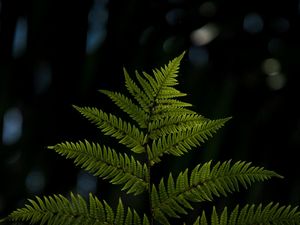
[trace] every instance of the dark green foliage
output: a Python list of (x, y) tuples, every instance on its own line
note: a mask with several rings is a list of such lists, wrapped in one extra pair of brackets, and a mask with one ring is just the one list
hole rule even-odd
[(204, 211), (201, 216), (197, 218), (197, 219), (193, 225), (209, 225), (207, 224), (216, 225), (236, 225), (273, 224), (299, 224), (300, 217), (300, 213), (297, 209), (297, 207), (292, 208), (291, 206), (279, 206), (279, 204), (270, 203), (264, 207), (260, 203), (258, 206), (254, 205), (246, 205), (241, 209), (237, 205), (231, 213), (228, 213), (226, 206), (224, 209), (218, 216), (218, 214), (215, 207), (213, 207), (213, 211), (211, 216), (208, 220)]
[[(163, 155), (173, 155), (179, 157), (202, 144), (227, 122), (230, 118), (211, 120), (187, 108), (192, 105), (177, 99), (186, 95), (173, 87), (178, 84), (177, 79), (180, 62), (184, 53), (159, 69), (153, 70), (153, 76), (145, 72), (141, 73), (136, 72), (137, 83), (130, 77), (126, 70), (124, 70), (126, 88), (132, 97), (116, 92), (101, 90), (107, 96), (134, 121), (128, 122), (124, 119), (96, 108), (75, 106), (73, 107), (92, 123), (96, 125), (104, 135), (112, 136), (131, 151), (127, 153), (121, 153), (107, 146), (87, 141), (71, 142), (65, 142), (49, 147), (61, 155), (73, 160), (76, 165), (96, 176), (107, 180), (113, 184), (122, 185), (122, 189), (128, 194), (138, 195), (144, 192), (149, 195), (149, 214), (140, 217), (136, 211), (129, 208), (126, 211), (121, 199), (116, 209), (112, 209), (106, 201), (101, 201), (91, 194), (88, 202), (79, 195), (72, 195), (70, 200), (60, 195), (57, 195), (29, 200), (30, 204), (11, 213), (5, 220), (18, 221), (29, 221), (33, 224), (37, 223), (50, 225), (81, 224), (87, 225), (92, 224), (118, 224), (137, 225), (170, 224), (169, 218), (177, 218), (193, 209), (193, 203), (211, 201), (216, 197), (226, 196), (231, 193), (239, 191), (241, 186), (246, 189), (255, 182), (268, 180), (273, 177), (282, 177), (276, 173), (260, 167), (253, 166), (248, 162), (239, 161), (234, 163), (230, 161), (212, 163), (212, 161), (197, 165), (193, 170), (186, 169), (177, 176), (170, 173), (168, 178), (161, 178), (158, 184), (153, 183), (151, 177), (151, 168), (162, 161)], [(229, 214), (226, 207), (219, 215), (214, 207), (210, 216), (206, 216), (205, 212), (195, 220), (194, 225), (201, 225), (210, 224), (215, 225), (254, 224), (300, 224), (300, 212), (293, 208), (271, 203), (265, 207), (252, 205), (247, 205), (240, 210), (238, 206)], [(145, 161), (139, 161), (135, 158), (135, 154), (143, 154)]]
[(25, 205), (25, 207), (14, 211), (9, 217), (14, 221), (29, 221), (33, 224), (39, 223), (42, 224), (53, 224), (76, 225), (121, 224), (131, 224), (146, 225), (150, 223), (145, 215), (143, 219), (134, 211), (129, 208), (125, 211), (121, 199), (116, 209), (114, 210), (104, 201), (101, 202), (98, 198), (90, 194), (88, 203), (79, 195), (76, 196), (71, 192), (71, 201), (61, 195), (54, 195), (49, 197), (45, 197), (42, 199), (36, 196), (36, 200), (29, 200), (30, 205)]
[(109, 179), (112, 184), (124, 184), (123, 190), (127, 190), (127, 193), (132, 193), (137, 194), (141, 193), (147, 189), (148, 185), (146, 179), (147, 174), (148, 176), (148, 167), (144, 164), (142, 165), (139, 161), (135, 160), (133, 156), (130, 157), (125, 154), (123, 155), (108, 147), (102, 146), (101, 148), (99, 144), (91, 144), (86, 140), (85, 143), (81, 142), (75, 143), (71, 143), (67, 142), (54, 146), (53, 149), (60, 154), (68, 158), (74, 159), (75, 164), (80, 166), (84, 169), (96, 176), (98, 176), (104, 179)]
[(219, 197), (222, 195), (224, 196), (235, 191), (239, 191), (239, 186), (241, 185), (246, 188), (256, 181), (261, 181), (269, 179), (274, 176), (281, 177), (273, 172), (257, 167), (250, 166), (250, 163), (242, 162), (238, 162), (232, 165), (230, 161), (227, 161), (223, 163), (217, 163), (215, 166), (211, 167), (211, 162), (208, 162), (202, 165), (197, 165), (189, 175), (188, 169), (180, 173), (175, 182), (171, 173), (169, 176), (166, 186), (163, 178), (161, 180), (157, 188), (153, 185), (151, 194), (154, 216), (159, 218), (163, 221), (167, 221), (166, 216), (177, 217), (181, 214), (187, 214), (186, 209), (193, 209), (189, 202), (194, 202), (213, 201), (213, 196)]

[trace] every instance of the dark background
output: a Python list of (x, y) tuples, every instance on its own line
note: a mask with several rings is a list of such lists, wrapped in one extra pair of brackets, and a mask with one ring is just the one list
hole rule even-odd
[[(209, 160), (246, 160), (275, 171), (285, 176), (284, 180), (276, 179), (260, 184), (256, 184), (247, 191), (232, 195), (228, 199), (222, 198), (217, 205), (276, 201), (285, 204), (299, 204), (300, 194), (299, 163), (298, 152), (300, 147), (299, 81), (300, 49), (299, 38), (300, 20), (300, 1), (224, 1), (220, 0), (204, 1), (185, 0), (154, 1), (126, 0), (122, 1), (106, 0), (63, 1), (53, 0), (0, 0), (0, 179), (0, 217), (23, 204), (26, 198), (43, 194), (79, 192), (85, 195), (90, 191), (100, 193), (100, 197), (113, 202), (118, 196), (107, 182), (99, 181), (75, 168), (71, 162), (45, 148), (65, 140), (74, 141), (81, 139), (98, 140), (99, 132), (71, 108), (71, 104), (97, 106), (110, 113), (116, 110), (106, 97), (97, 92), (98, 89), (124, 90), (122, 68), (126, 67), (131, 74), (137, 69), (150, 72), (153, 67), (161, 66), (185, 50), (186, 54), (181, 66), (179, 90), (190, 94), (187, 99), (200, 114), (213, 119), (234, 116), (230, 122), (202, 147), (181, 158), (171, 157), (165, 158), (165, 167), (158, 167), (161, 176), (161, 168), (168, 174), (167, 165), (176, 171)], [(135, 200), (129, 196), (129, 201)]]

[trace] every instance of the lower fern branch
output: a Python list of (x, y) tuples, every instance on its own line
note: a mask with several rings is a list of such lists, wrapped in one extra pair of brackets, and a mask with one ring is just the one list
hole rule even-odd
[(133, 193), (135, 196), (145, 191), (149, 187), (146, 181), (147, 171), (147, 166), (134, 159), (132, 156), (130, 157), (126, 154), (117, 153), (116, 151), (108, 147), (104, 146), (100, 146), (99, 144), (91, 143), (85, 140), (85, 142), (80, 141), (75, 143), (71, 142), (67, 142), (59, 144), (48, 148), (53, 149), (58, 153), (66, 157), (74, 160), (75, 164), (96, 176), (98, 176), (104, 179), (107, 179), (113, 184), (123, 185), (122, 191), (126, 189), (127, 193)]
[[(297, 207), (285, 206), (281, 206), (277, 203), (275, 204), (271, 202), (263, 208), (262, 204), (256, 205), (246, 205), (241, 209), (238, 204), (230, 214), (225, 206), (224, 210), (219, 214), (214, 206), (211, 216), (206, 217), (207, 213), (203, 211), (202, 215), (197, 218), (193, 225), (209, 225), (207, 224), (216, 225), (257, 225), (255, 224), (264, 225), (282, 225), (280, 224), (289, 225), (300, 225), (300, 212)], [(211, 223), (207, 222), (211, 220)]]
[(141, 225), (150, 225), (148, 219), (145, 215), (141, 218), (136, 211), (129, 208), (125, 210), (122, 202), (120, 199), (117, 208), (113, 210), (105, 201), (101, 201), (96, 197), (91, 194), (89, 196), (89, 202), (87, 203), (83, 197), (79, 195), (75, 196), (72, 192), (70, 201), (65, 197), (61, 195), (54, 195), (49, 197), (45, 197), (42, 199), (36, 196), (36, 200), (29, 200), (30, 204), (26, 204), (24, 208), (18, 209), (10, 214), (6, 219), (10, 221), (26, 221), (32, 224), (63, 225), (83, 224), (86, 225), (130, 225), (134, 224)]
[(240, 184), (246, 188), (256, 181), (262, 181), (270, 179), (272, 177), (282, 177), (272, 171), (266, 170), (261, 167), (255, 167), (248, 163), (239, 161), (231, 165), (231, 161), (227, 161), (222, 163), (218, 163), (211, 168), (211, 162), (208, 162), (202, 165), (197, 165), (189, 175), (188, 170), (187, 169), (179, 174), (176, 180), (174, 180), (172, 174), (169, 175), (166, 186), (163, 178), (157, 188), (154, 184), (152, 187), (151, 194), (152, 205), (155, 219), (159, 221), (160, 223), (168, 225), (169, 224), (168, 217), (178, 218), (180, 214), (187, 214), (186, 209), (194, 209), (190, 203), (195, 202), (213, 201), (214, 197), (226, 196), (235, 191), (239, 191)]

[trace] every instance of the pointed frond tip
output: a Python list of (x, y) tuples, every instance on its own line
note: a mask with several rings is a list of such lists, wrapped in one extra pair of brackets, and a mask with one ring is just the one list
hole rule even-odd
[(200, 164), (195, 167), (189, 175), (188, 169), (187, 169), (179, 174), (175, 181), (171, 173), (169, 176), (166, 184), (163, 178), (157, 187), (153, 185), (151, 197), (154, 215), (157, 220), (163, 224), (168, 224), (168, 217), (179, 217), (180, 214), (187, 214), (186, 209), (193, 209), (191, 203), (196, 202), (213, 201), (214, 196), (221, 197), (239, 191), (241, 185), (246, 189), (255, 182), (267, 180), (273, 177), (277, 177), (281, 178), (281, 176), (272, 171), (266, 170), (262, 167), (251, 166), (251, 163), (239, 161), (233, 164), (232, 164), (230, 160), (222, 163), (219, 162), (212, 166), (211, 161), (201, 165)]
[[(197, 218), (193, 225), (209, 225), (207, 224), (216, 225), (243, 225), (250, 224), (248, 225), (256, 224), (267, 225), (272, 224), (277, 225), (281, 224), (290, 225), (300, 225), (300, 211), (298, 210), (298, 206), (294, 207), (290, 206), (281, 206), (277, 203), (275, 204), (271, 202), (263, 208), (262, 204), (256, 205), (246, 205), (241, 209), (238, 204), (230, 214), (226, 206), (223, 211), (218, 214), (215, 206), (210, 217), (206, 217), (206, 213), (203, 211), (202, 215)], [(208, 222), (211, 221), (211, 223)]]
[[(163, 105), (167, 102), (172, 103), (171, 99), (173, 99), (177, 97), (186, 96), (186, 94), (179, 91), (173, 87), (178, 84), (177, 78), (179, 70), (180, 63), (185, 53), (183, 53), (177, 57), (172, 60), (166, 65), (158, 69), (153, 69), (153, 75), (149, 75), (148, 73), (144, 72), (140, 73), (137, 71), (135, 71), (136, 78), (139, 83), (135, 83), (131, 78), (125, 69), (123, 69), (125, 78), (125, 85), (128, 91), (139, 104), (140, 109), (147, 115), (152, 114), (153, 108), (155, 106)], [(112, 96), (112, 94), (105, 91), (104, 93), (108, 95), (121, 109), (131, 115), (133, 119), (137, 120), (138, 118), (130, 112), (136, 107), (130, 101), (130, 105), (134, 108), (131, 110), (129, 106), (125, 107), (123, 103), (125, 102), (129, 103), (129, 100), (120, 99), (120, 95), (118, 96)], [(189, 106), (190, 104), (177, 101), (173, 101), (173, 106)], [(141, 127), (145, 128), (145, 124), (140, 121), (138, 121)], [(135, 115), (140, 115), (137, 112), (135, 109)], [(158, 100), (162, 102), (162, 104), (158, 104)]]
[(46, 196), (42, 198), (38, 197), (34, 200), (29, 199), (29, 204), (26, 204), (24, 208), (18, 209), (10, 214), (7, 219), (11, 221), (26, 221), (32, 224), (62, 225), (63, 224), (82, 224), (87, 225), (104, 224), (127, 225), (137, 224), (138, 225), (150, 225), (149, 221), (146, 215), (141, 218), (136, 211), (129, 208), (125, 210), (122, 202), (120, 199), (116, 209), (114, 211), (106, 201), (101, 201), (96, 197), (91, 194), (89, 196), (89, 201), (87, 201), (80, 195), (74, 195), (72, 192), (69, 199), (61, 195)]
[(130, 157), (126, 154), (117, 153), (115, 150), (105, 146), (100, 146), (99, 144), (91, 143), (85, 140), (85, 142), (80, 141), (75, 143), (71, 142), (65, 142), (54, 146), (50, 146), (49, 149), (53, 149), (59, 154), (64, 156), (69, 159), (73, 159), (75, 164), (94, 175), (109, 180), (111, 184), (123, 185), (122, 191), (126, 189), (127, 193), (134, 193), (132, 194), (137, 195), (147, 190), (148, 186), (146, 181), (146, 177), (148, 173), (148, 169), (146, 165), (139, 162), (134, 157)]

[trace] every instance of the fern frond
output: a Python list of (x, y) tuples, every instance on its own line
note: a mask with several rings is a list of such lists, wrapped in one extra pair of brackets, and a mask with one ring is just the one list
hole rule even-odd
[(253, 225), (257, 224), (264, 225), (282, 225), (280, 224), (289, 225), (296, 225), (300, 224), (300, 212), (297, 207), (285, 206), (281, 206), (277, 203), (278, 204), (270, 203), (264, 207), (260, 203), (258, 206), (253, 204), (244, 206), (241, 210), (237, 205), (234, 210), (229, 214), (226, 206), (219, 216), (214, 206), (212, 214), (210, 218), (211, 223), (208, 223), (204, 210), (201, 216), (197, 218), (197, 219), (193, 225), (205, 225), (209, 224), (214, 225)]
[(226, 119), (211, 120), (203, 121), (203, 123), (199, 123), (195, 126), (189, 126), (189, 128), (183, 130), (176, 133), (165, 136), (153, 141), (151, 148), (148, 151), (149, 159), (154, 163), (160, 162), (160, 157), (164, 154), (171, 154), (176, 156), (180, 156), (192, 149), (192, 147), (200, 146), (202, 141), (203, 144), (208, 137), (212, 137), (212, 134), (222, 127), (230, 118), (224, 118)]
[(70, 159), (74, 159), (74, 163), (89, 172), (104, 179), (107, 179), (113, 184), (123, 185), (122, 191), (126, 189), (127, 193), (132, 193), (135, 195), (139, 194), (147, 190), (148, 186), (146, 181), (146, 177), (148, 173), (148, 169), (146, 165), (139, 162), (132, 157), (127, 156), (127, 154), (116, 153), (116, 151), (108, 147), (104, 146), (102, 147), (98, 144), (93, 143), (91, 144), (87, 141), (83, 142), (79, 142), (75, 143), (69, 142), (62, 143), (51, 147), (50, 148), (55, 150), (58, 153)]
[(74, 106), (74, 108), (82, 114), (86, 118), (93, 123), (96, 124), (99, 129), (106, 135), (108, 135), (120, 140), (119, 143), (123, 144), (129, 148), (136, 153), (141, 153), (145, 151), (143, 146), (145, 137), (142, 131), (141, 131), (133, 125), (124, 121), (120, 118), (117, 117), (112, 114), (108, 114), (96, 108)]
[(158, 106), (162, 108), (177, 107), (189, 107), (193, 105), (191, 104), (186, 102), (180, 101), (176, 99), (158, 99), (156, 102)]
[(151, 122), (148, 126), (149, 136), (149, 138), (153, 139), (157, 139), (159, 137), (174, 133), (180, 132), (184, 130), (185, 130), (209, 120), (202, 116), (197, 114), (183, 114), (185, 115), (181, 115), (173, 116)]
[(189, 115), (193, 115), (198, 114), (192, 110), (185, 108), (181, 108), (176, 107), (172, 108), (164, 109), (157, 113), (153, 114), (151, 114), (150, 121), (162, 120), (162, 119), (170, 117), (179, 116)]
[(143, 225), (150, 225), (145, 214), (143, 219), (134, 211), (129, 208), (125, 211), (122, 202), (120, 199), (116, 210), (113, 210), (106, 201), (101, 201), (90, 193), (88, 204), (82, 196), (71, 193), (71, 198), (70, 200), (61, 195), (55, 195), (41, 198), (36, 196), (36, 200), (29, 200), (30, 204), (26, 204), (24, 208), (18, 209), (10, 214), (7, 219), (13, 221), (27, 221), (33, 224), (62, 225), (73, 225), (77, 224), (92, 225), (108, 224), (115, 225), (130, 225), (134, 224)]
[(251, 166), (251, 163), (241, 162), (237, 162), (231, 166), (231, 161), (227, 161), (222, 163), (219, 162), (211, 168), (211, 162), (207, 162), (201, 166), (197, 165), (189, 175), (187, 169), (179, 174), (175, 182), (171, 173), (168, 178), (167, 184), (166, 185), (163, 178), (157, 187), (153, 185), (151, 192), (151, 199), (154, 215), (157, 220), (163, 224), (169, 224), (167, 218), (168, 217), (177, 217), (181, 214), (187, 214), (186, 209), (193, 209), (191, 202), (195, 202), (212, 201), (214, 196), (220, 197), (222, 195), (224, 196), (235, 191), (239, 191), (240, 184), (246, 188), (253, 183), (257, 181), (269, 180), (272, 177), (281, 177), (273, 171), (266, 170), (262, 167), (257, 167)]
[(141, 75), (140, 75), (138, 71), (135, 71), (135, 74), (138, 81), (143, 90), (147, 97), (149, 102), (150, 102), (149, 107), (149, 109), (151, 109), (154, 103), (156, 92), (157, 87), (155, 86), (153, 90), (153, 88), (147, 79), (146, 79)]
[(164, 117), (170, 116), (169, 115), (169, 113), (174, 111), (177, 112), (181, 110), (184, 111), (189, 114), (193, 111), (184, 108), (187, 107), (192, 106), (191, 104), (174, 99), (164, 99), (162, 100), (157, 100), (152, 109), (151, 114), (150, 120), (154, 120), (155, 117), (157, 117), (157, 115), (164, 115)]
[[(159, 70), (158, 69), (154, 70), (153, 69), (153, 73), (158, 85), (158, 93), (156, 94), (156, 98), (159, 99), (174, 98), (173, 94), (174, 88), (171, 87), (174, 86), (178, 84), (177, 78), (179, 69), (180, 63), (185, 53), (182, 53), (181, 55), (177, 57), (172, 60), (166, 65)], [(178, 92), (177, 89), (175, 94), (175, 96)]]
[(132, 102), (131, 99), (127, 98), (127, 97), (120, 93), (104, 90), (100, 90), (100, 92), (106, 95), (120, 108), (125, 112), (134, 120), (138, 123), (141, 128), (146, 128), (146, 124), (149, 118), (149, 114), (147, 113), (147, 109), (149, 112), (149, 109), (145, 107), (141, 108)]
[(151, 102), (150, 101), (146, 94), (141, 90), (138, 86), (130, 77), (126, 70), (124, 68), (125, 84), (129, 92), (136, 100), (140, 105), (144, 111), (148, 113), (150, 112), (150, 108), (149, 107)]
[[(178, 97), (182, 97), (188, 95), (185, 93), (183, 93), (176, 89), (170, 86), (166, 87), (162, 87), (168, 89), (168, 92), (164, 92), (160, 94), (160, 96), (156, 99), (169, 99)], [(159, 91), (160, 81), (158, 80), (157, 73), (161, 74), (162, 72), (158, 70), (153, 70), (154, 77), (145, 72), (143, 72), (144, 77), (147, 79), (154, 91), (155, 92)], [(178, 75), (176, 74), (175, 74), (176, 76)], [(177, 84), (176, 82), (175, 86)], [(156, 77), (156, 81), (155, 79)], [(165, 94), (167, 95), (164, 95)]]
[[(183, 58), (184, 53), (172, 60), (164, 67), (159, 70), (153, 70), (153, 76), (150, 75), (143, 71), (143, 75), (139, 74), (136, 70), (136, 77), (143, 91), (140, 90), (137, 85), (135, 85), (133, 81), (129, 80), (129, 76), (127, 76), (126, 84), (131, 94), (135, 95), (138, 102), (144, 107), (149, 107), (145, 112), (151, 112), (152, 107), (159, 105), (157, 102), (158, 100), (165, 101), (172, 98), (184, 96), (187, 94), (182, 93), (174, 88), (172, 87), (178, 84), (176, 77), (177, 77), (181, 59)], [(188, 103), (184, 105), (189, 105)]]

